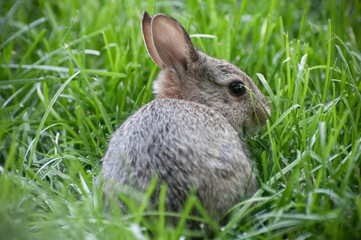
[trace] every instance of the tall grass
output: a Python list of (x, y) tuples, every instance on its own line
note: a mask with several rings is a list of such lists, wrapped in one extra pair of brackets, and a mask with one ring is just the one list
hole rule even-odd
[[(105, 211), (100, 188), (96, 182), (101, 170), (101, 159), (111, 135), (132, 112), (153, 99), (151, 84), (159, 70), (147, 55), (141, 36), (140, 21), (143, 9), (152, 14), (162, 12), (171, 15), (182, 23), (193, 36), (194, 44), (211, 56), (226, 59), (240, 67), (253, 78), (266, 96), (272, 107), (272, 116), (266, 127), (255, 136), (247, 136), (247, 143), (258, 171), (259, 191), (250, 199), (240, 203), (232, 209), (233, 216), (221, 229), (214, 227), (214, 238), (223, 239), (361, 239), (361, 233), (361, 79), (361, 3), (356, 0), (343, 1), (339, 0), (321, 1), (300, 0), (240, 1), (231, 0), (181, 1), (133, 1), (67, 0), (59, 1), (11, 0), (0, 2), (0, 218), (0, 239), (40, 239), (55, 236), (60, 239), (177, 239), (181, 236), (206, 236), (203, 231), (191, 232), (184, 223), (192, 206), (203, 210), (196, 198), (190, 197), (184, 213), (180, 213), (180, 223), (173, 229), (167, 227), (165, 216), (164, 207), (161, 203), (159, 211), (149, 212), (144, 205), (125, 214), (116, 204)], [(211, 223), (205, 212), (198, 220)]]

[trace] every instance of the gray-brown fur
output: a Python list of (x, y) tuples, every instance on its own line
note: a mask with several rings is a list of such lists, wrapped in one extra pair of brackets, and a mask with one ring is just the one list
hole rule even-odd
[[(144, 106), (128, 119), (124, 123), (113, 135), (103, 160), (104, 192), (108, 194), (117, 191), (134, 197), (146, 191), (153, 176), (158, 177), (158, 186), (152, 201), (156, 207), (160, 183), (167, 183), (166, 209), (180, 212), (190, 190), (195, 189), (198, 197), (205, 208), (215, 220), (219, 220), (227, 210), (256, 191), (257, 187), (247, 151), (240, 137), (243, 128), (255, 128), (266, 121), (270, 111), (270, 107), (259, 89), (245, 73), (227, 61), (213, 58), (195, 49), (187, 33), (177, 21), (167, 15), (159, 14), (153, 17), (144, 12), (142, 24), (143, 36), (149, 53), (154, 62), (163, 69), (154, 84), (155, 100)], [(230, 94), (229, 83), (240, 80), (253, 94), (253, 105), (249, 91), (240, 97)]]

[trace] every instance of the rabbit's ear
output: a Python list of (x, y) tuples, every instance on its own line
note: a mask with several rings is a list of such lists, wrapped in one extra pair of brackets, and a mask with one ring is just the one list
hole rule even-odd
[(173, 69), (176, 69), (180, 66), (186, 69), (188, 63), (194, 61), (198, 58), (198, 54), (188, 34), (182, 25), (174, 19), (169, 16), (162, 14), (158, 14), (153, 17), (151, 24), (151, 29), (152, 37), (155, 49), (159, 57), (164, 64), (166, 66)]
[(143, 39), (146, 46), (148, 52), (153, 61), (161, 68), (164, 68), (164, 65), (162, 61), (159, 57), (155, 49), (152, 38), (151, 33), (151, 25), (152, 17), (146, 11), (143, 13), (142, 24), (142, 29)]

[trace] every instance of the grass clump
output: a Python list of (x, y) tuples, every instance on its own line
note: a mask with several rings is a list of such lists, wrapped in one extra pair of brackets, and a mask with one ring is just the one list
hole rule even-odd
[[(100, 161), (112, 132), (136, 109), (153, 99), (151, 84), (159, 70), (147, 55), (141, 35), (140, 20), (143, 10), (153, 13), (163, 12), (179, 20), (191, 34), (211, 34), (211, 38), (194, 36), (193, 41), (197, 47), (212, 56), (225, 59), (240, 67), (254, 79), (272, 105), (272, 116), (266, 128), (257, 135), (248, 137), (247, 142), (259, 172), (258, 181), (260, 189), (252, 198), (241, 203), (233, 209), (234, 217), (220, 230), (215, 230), (214, 238), (259, 239), (361, 239), (361, 197), (360, 193), (361, 129), (361, 52), (361, 5), (358, 0), (342, 1), (277, 0), (261, 1), (208, 0), (204, 1), (101, 1), (97, 0), (31, 1), (0, 1), (0, 226), (0, 239), (42, 239), (55, 234), (61, 239), (146, 239), (151, 238), (174, 239), (191, 234), (205, 237), (204, 232), (191, 233), (182, 222), (174, 229), (166, 228), (164, 207), (155, 212), (148, 212), (141, 208), (125, 214), (115, 204), (108, 213), (103, 211), (101, 190), (95, 182), (101, 168)], [(201, 207), (195, 198), (190, 198), (188, 207)], [(199, 217), (201, 221), (210, 222), (206, 217)], [(179, 216), (183, 219), (189, 215), (185, 212)]]

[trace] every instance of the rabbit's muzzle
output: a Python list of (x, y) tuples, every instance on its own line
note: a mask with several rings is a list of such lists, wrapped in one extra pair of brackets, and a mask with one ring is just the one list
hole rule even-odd
[(269, 104), (267, 103), (269, 102), (264, 102), (257, 104), (257, 105), (254, 109), (253, 113), (252, 114), (252, 122), (253, 122), (255, 126), (263, 126), (269, 118), (271, 115), (271, 109)]

